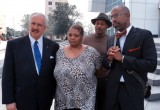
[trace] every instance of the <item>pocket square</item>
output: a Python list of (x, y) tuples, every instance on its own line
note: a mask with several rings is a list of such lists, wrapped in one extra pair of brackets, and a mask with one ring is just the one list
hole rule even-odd
[(55, 57), (51, 56), (50, 55), (50, 59), (53, 59)]
[(131, 52), (136, 51), (140, 49), (140, 47), (136, 47), (138, 48), (129, 49), (128, 52)]

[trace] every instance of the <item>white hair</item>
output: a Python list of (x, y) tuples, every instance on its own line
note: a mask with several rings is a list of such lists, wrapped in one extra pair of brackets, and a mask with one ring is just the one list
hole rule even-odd
[(37, 12), (33, 13), (32, 13), (29, 18), (29, 24), (31, 21), (32, 17), (36, 15), (37, 16), (41, 16), (45, 18), (45, 23), (46, 27), (48, 24), (48, 20), (47, 16), (44, 15), (44, 14)]

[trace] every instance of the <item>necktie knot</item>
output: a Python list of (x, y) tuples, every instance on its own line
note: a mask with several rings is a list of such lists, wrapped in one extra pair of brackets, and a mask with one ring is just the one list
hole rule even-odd
[(118, 32), (116, 33), (116, 37), (117, 39), (124, 35), (126, 35), (127, 31), (125, 30), (122, 32)]
[(38, 45), (38, 41), (34, 41), (36, 42), (33, 44)]

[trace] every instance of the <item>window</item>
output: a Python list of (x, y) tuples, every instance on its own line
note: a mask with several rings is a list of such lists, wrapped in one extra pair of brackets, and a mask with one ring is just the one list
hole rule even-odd
[(52, 5), (52, 2), (50, 1), (49, 0), (48, 5)]
[(55, 2), (55, 5), (58, 5), (58, 2)]

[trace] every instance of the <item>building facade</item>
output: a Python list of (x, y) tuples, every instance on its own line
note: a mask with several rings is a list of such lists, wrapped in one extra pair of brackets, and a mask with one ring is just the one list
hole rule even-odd
[[(107, 14), (108, 16), (110, 13), (111, 9), (115, 6), (119, 5), (123, 5), (127, 6), (130, 10), (131, 16), (131, 23), (133, 26), (149, 30), (151, 31), (154, 37), (160, 37), (160, 0), (89, 0), (89, 11), (94, 12), (103, 12)], [(114, 30), (112, 29), (113, 28), (109, 29), (110, 34), (111, 32), (112, 34)]]
[(67, 3), (69, 1), (67, 0), (45, 0), (45, 15), (49, 15), (47, 14), (51, 13), (52, 10), (56, 9), (56, 4), (59, 3)]

